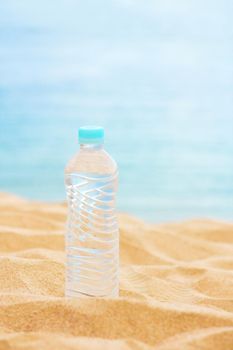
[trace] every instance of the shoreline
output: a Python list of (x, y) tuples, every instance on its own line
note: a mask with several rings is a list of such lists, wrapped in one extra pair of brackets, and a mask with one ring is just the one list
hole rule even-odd
[(220, 350), (231, 349), (233, 336), (233, 308), (232, 304), (233, 292), (233, 223), (204, 219), (172, 223), (154, 224), (148, 223), (127, 214), (119, 214), (120, 234), (120, 297), (116, 299), (64, 299), (64, 231), (66, 215), (66, 207), (64, 203), (34, 202), (11, 194), (1, 193), (0, 201), (0, 348), (10, 347), (17, 350), (23, 347), (30, 349), (72, 349), (76, 348), (95, 349), (155, 349), (159, 350), (200, 348), (213, 350), (213, 345)]

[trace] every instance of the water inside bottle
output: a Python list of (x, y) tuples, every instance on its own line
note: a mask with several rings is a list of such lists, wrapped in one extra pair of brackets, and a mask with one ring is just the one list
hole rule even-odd
[(116, 183), (117, 174), (112, 175), (86, 174), (68, 174), (65, 179), (68, 199), (68, 215), (66, 241), (66, 296), (95, 296), (100, 297), (109, 296), (116, 297), (118, 293), (118, 227), (115, 209)]

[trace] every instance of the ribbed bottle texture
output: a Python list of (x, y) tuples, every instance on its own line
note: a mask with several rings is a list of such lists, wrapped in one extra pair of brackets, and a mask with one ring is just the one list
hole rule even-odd
[(65, 181), (67, 193), (68, 209), (68, 214), (66, 240), (66, 296), (72, 296), (117, 297), (119, 288), (118, 274), (119, 264), (118, 258), (119, 254), (119, 234), (115, 206), (117, 183), (117, 171), (111, 174), (79, 173), (71, 173), (65, 175)]

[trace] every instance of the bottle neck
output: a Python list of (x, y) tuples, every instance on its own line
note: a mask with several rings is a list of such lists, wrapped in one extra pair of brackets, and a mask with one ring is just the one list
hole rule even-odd
[(91, 151), (93, 151), (102, 150), (104, 147), (103, 143), (96, 143), (90, 144), (92, 143), (88, 144), (86, 143), (84, 144), (80, 144), (80, 150)]

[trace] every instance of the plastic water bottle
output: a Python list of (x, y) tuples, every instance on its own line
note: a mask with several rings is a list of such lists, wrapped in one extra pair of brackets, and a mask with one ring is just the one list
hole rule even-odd
[(103, 148), (104, 138), (104, 129), (100, 127), (88, 126), (79, 128), (79, 136), (80, 150), (70, 161), (65, 169), (65, 182), (67, 194), (68, 208), (68, 214), (66, 238), (66, 281), (65, 292), (66, 296), (71, 297), (91, 296), (96, 297), (117, 297), (119, 293), (119, 279), (118, 275), (119, 267), (119, 234), (115, 203), (118, 180), (118, 172), (116, 163)]

